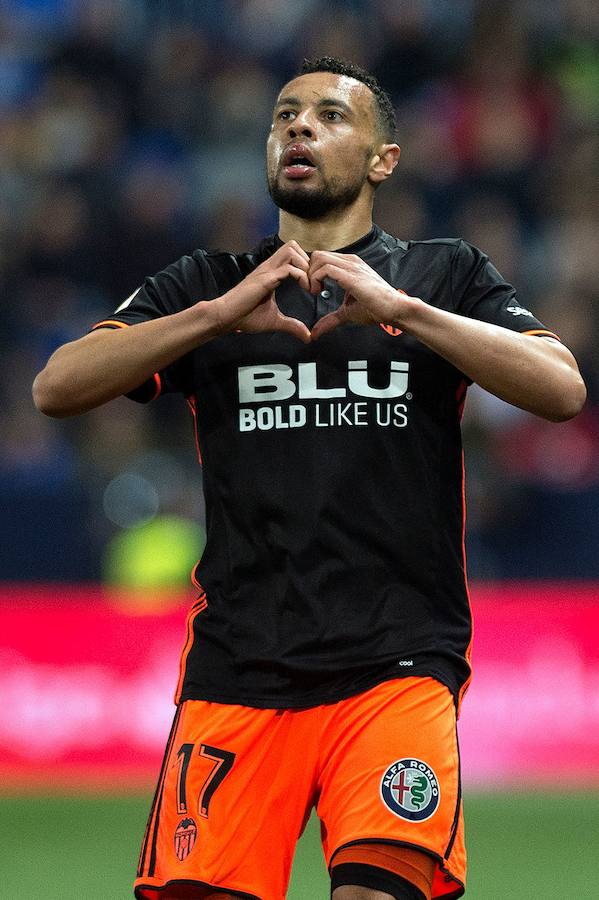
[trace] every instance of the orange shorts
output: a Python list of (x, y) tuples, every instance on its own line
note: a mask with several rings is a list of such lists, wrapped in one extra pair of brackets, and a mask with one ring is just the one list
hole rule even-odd
[(455, 706), (449, 690), (432, 678), (408, 677), (381, 683), (366, 692), (333, 704), (297, 710), (261, 709), (202, 701), (185, 701), (177, 710), (141, 852), (134, 894), (138, 900), (161, 900), (168, 897), (202, 897), (202, 888), (212, 887), (257, 900), (282, 900), (286, 894), (295, 847), (314, 806), (322, 823), (322, 843), (327, 866), (333, 868), (337, 851), (363, 843), (420, 849), (435, 859), (432, 898), (460, 897), (465, 883), (465, 858)]

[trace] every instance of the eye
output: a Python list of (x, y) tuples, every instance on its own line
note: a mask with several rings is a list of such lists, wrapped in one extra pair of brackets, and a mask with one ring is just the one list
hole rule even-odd
[(324, 117), (329, 121), (334, 121), (332, 122), (341, 121), (343, 117), (341, 113), (335, 110), (325, 110)]
[(295, 115), (295, 112), (291, 110), (280, 110), (277, 116), (277, 119), (283, 121), (292, 121)]

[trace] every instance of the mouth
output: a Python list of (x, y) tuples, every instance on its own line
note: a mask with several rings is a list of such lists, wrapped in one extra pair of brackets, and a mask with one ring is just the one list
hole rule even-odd
[(293, 179), (304, 179), (310, 177), (316, 170), (316, 165), (311, 152), (304, 144), (293, 144), (285, 150), (282, 160), (283, 164), (283, 171), (286, 177)]

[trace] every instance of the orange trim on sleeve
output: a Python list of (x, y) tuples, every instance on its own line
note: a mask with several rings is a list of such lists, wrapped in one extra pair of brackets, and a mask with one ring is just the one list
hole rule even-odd
[(121, 328), (125, 328), (129, 327), (127, 323), (124, 323), (117, 320), (103, 320), (99, 322), (92, 326), (92, 330), (107, 326), (112, 326)]
[(520, 333), (530, 335), (548, 336), (553, 338), (561, 342), (559, 336), (554, 333), (544, 329), (538, 329), (534, 330), (529, 330)]
[(154, 373), (153, 377), (155, 384), (155, 392), (151, 398), (150, 397), (150, 402), (156, 399), (161, 393), (162, 389), (162, 384), (161, 379), (159, 373)]
[[(91, 331), (104, 327), (109, 327), (128, 328), (130, 324), (114, 320), (109, 319), (107, 320), (103, 320), (92, 326)], [(154, 373), (153, 377), (155, 388), (154, 393), (148, 402), (155, 400), (162, 392), (162, 385), (161, 378), (159, 373)]]

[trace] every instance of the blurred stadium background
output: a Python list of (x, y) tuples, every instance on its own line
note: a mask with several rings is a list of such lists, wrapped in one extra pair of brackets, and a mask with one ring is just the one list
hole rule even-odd
[[(486, 250), (502, 273), (519, 287), (520, 296), (576, 353), (589, 388), (589, 405), (575, 422), (550, 426), (473, 389), (465, 416), (469, 502), (468, 551), (476, 614), (475, 679), (463, 712), (463, 744), (471, 872), (469, 896), (481, 900), (588, 900), (599, 897), (595, 860), (599, 847), (599, 437), (599, 6), (595, 0), (488, 2), (484, 0), (219, 0), (4, 0), (0, 5), (0, 276), (2, 303), (0, 375), (0, 785), (0, 895), (25, 900), (129, 898), (130, 881), (169, 718), (192, 564), (202, 550), (204, 512), (191, 428), (181, 401), (167, 397), (144, 409), (123, 400), (73, 421), (53, 422), (34, 412), (30, 384), (53, 350), (114, 309), (144, 278), (195, 246), (246, 249), (277, 224), (265, 187), (263, 149), (273, 97), (302, 59), (329, 52), (371, 68), (394, 98), (403, 152), (398, 176), (377, 197), (377, 223), (401, 237), (461, 236)], [(298, 849), (290, 899), (305, 900), (328, 896), (314, 820)]]

